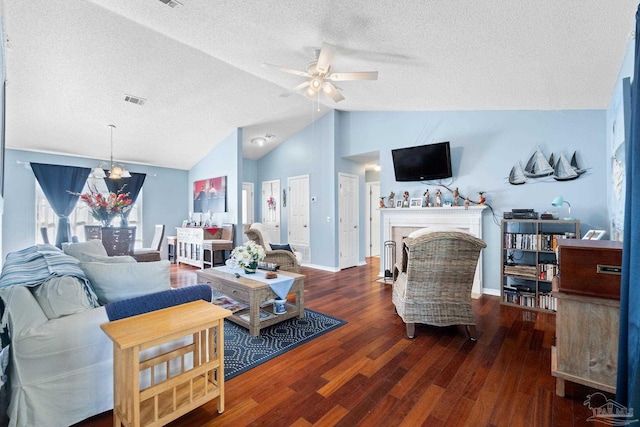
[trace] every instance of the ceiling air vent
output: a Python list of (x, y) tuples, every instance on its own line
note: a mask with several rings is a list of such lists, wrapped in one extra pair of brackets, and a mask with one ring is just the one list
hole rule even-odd
[(145, 105), (143, 104), (147, 101), (146, 100), (142, 98), (129, 95), (126, 95), (125, 93), (125, 101), (128, 102), (139, 105)]
[(183, 4), (176, 0), (158, 0), (161, 2), (173, 8), (177, 7), (175, 6), (180, 6)]

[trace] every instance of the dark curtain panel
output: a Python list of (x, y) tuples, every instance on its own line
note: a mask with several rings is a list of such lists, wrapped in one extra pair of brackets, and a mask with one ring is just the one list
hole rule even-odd
[[(134, 205), (146, 178), (146, 174), (130, 172), (131, 176), (130, 178), (121, 178), (116, 180), (107, 178), (104, 178), (108, 189), (111, 192), (117, 193), (121, 192), (125, 193), (129, 193), (129, 197)], [(124, 215), (127, 219), (129, 215), (130, 209)]]
[(635, 59), (634, 72), (631, 93), (631, 135), (626, 147), (626, 193), (624, 227), (623, 266), (621, 281), (620, 324), (618, 366), (616, 398), (619, 403), (626, 406), (629, 410), (633, 409), (636, 414), (640, 413), (640, 231), (640, 71), (639, 63), (640, 55), (640, 5), (636, 17)]
[(55, 165), (36, 163), (30, 163), (32, 170), (50, 205), (58, 217), (58, 224), (55, 242), (55, 245), (60, 248), (62, 243), (71, 241), (70, 222), (69, 224), (68, 216), (76, 206), (79, 196), (70, 193), (81, 193), (91, 171), (89, 168)]

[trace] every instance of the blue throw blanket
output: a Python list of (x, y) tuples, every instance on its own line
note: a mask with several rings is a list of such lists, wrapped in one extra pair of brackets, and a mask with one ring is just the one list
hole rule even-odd
[(19, 285), (24, 286), (37, 286), (53, 276), (72, 276), (78, 279), (83, 283), (85, 291), (90, 302), (95, 307), (99, 306), (98, 300), (84, 272), (78, 265), (79, 261), (75, 258), (66, 254), (57, 247), (45, 244), (32, 246), (16, 252), (8, 253), (0, 277), (0, 288)]
[(105, 307), (109, 320), (112, 321), (165, 308), (201, 299), (210, 302), (212, 299), (212, 288), (206, 284), (187, 286), (175, 289), (168, 290), (115, 302), (107, 303)]

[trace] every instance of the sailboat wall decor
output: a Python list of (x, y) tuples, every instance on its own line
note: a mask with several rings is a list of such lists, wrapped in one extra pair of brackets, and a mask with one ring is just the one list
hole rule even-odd
[(553, 168), (546, 159), (543, 154), (539, 147), (538, 147), (535, 152), (530, 158), (525, 166), (524, 171), (525, 176), (534, 178), (548, 176), (553, 174), (554, 170)]
[(514, 167), (513, 166), (509, 175), (509, 183), (513, 185), (520, 185), (526, 183), (526, 176), (525, 176), (521, 165), (518, 161)]
[(542, 180), (542, 182), (565, 181), (573, 180), (578, 178), (587, 171), (587, 168), (581, 167), (577, 151), (573, 151), (570, 162), (563, 152), (555, 153), (551, 153), (547, 161), (540, 147), (537, 147), (523, 168), (520, 161), (516, 162), (509, 174), (508, 180), (510, 185), (521, 185), (527, 183), (531, 179)]
[(561, 152), (558, 160), (555, 167), (553, 176), (555, 180), (560, 181), (564, 181), (576, 179), (580, 176), (573, 168), (562, 152)]

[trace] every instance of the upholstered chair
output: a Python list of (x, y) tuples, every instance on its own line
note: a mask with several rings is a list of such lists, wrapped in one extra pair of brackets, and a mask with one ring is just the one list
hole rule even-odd
[(393, 285), (392, 300), (397, 312), (406, 325), (407, 336), (412, 339), (415, 335), (415, 324), (419, 323), (442, 327), (454, 325), (464, 325), (470, 338), (475, 341), (476, 335), (471, 295), (475, 272), (481, 250), (486, 247), (485, 242), (465, 232), (459, 231), (432, 231), (424, 229), (403, 240), (402, 258), (397, 267), (397, 274)]
[[(273, 244), (275, 248), (275, 244), (264, 240), (263, 226), (262, 223), (254, 223), (245, 232), (249, 240), (251, 240), (262, 246), (266, 250), (266, 255), (264, 262), (277, 264), (280, 270), (298, 273), (300, 272), (300, 264), (299, 259), (296, 255), (293, 250), (283, 249), (272, 249)], [(277, 244), (278, 247), (290, 247), (290, 245), (285, 245)]]
[(164, 236), (165, 230), (165, 224), (156, 224), (153, 239), (150, 247), (144, 248), (134, 249), (133, 253), (133, 257), (139, 262), (146, 262), (161, 261), (161, 247)]

